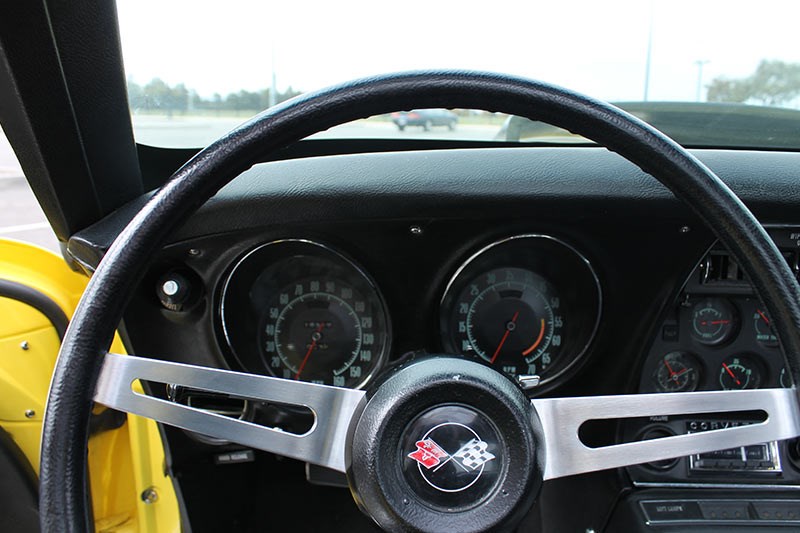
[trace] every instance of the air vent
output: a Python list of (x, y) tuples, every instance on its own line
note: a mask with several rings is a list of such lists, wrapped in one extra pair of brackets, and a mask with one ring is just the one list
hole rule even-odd
[[(711, 251), (700, 266), (701, 284), (748, 284), (747, 278), (743, 270), (727, 251)], [(791, 250), (787, 251), (783, 249), (782, 254), (792, 270), (799, 279), (800, 264), (797, 251)]]
[(701, 283), (705, 284), (726, 283), (741, 283), (745, 282), (745, 273), (726, 251), (714, 251), (710, 252), (701, 266)]

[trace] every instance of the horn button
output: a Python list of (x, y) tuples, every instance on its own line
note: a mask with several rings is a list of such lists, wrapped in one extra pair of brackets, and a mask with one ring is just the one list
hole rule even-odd
[(408, 425), (400, 442), (401, 452), (406, 454), (401, 466), (406, 481), (411, 489), (428, 505), (445, 511), (467, 506), (478, 505), (495, 490), (502, 470), (505, 444), (489, 419), (474, 409), (460, 405), (446, 405), (430, 409)]
[(383, 378), (369, 391), (363, 409), (352, 421), (347, 449), (348, 482), (360, 508), (387, 530), (456, 531), (478, 531), (512, 528), (527, 512), (541, 488), (543, 459), (538, 418), (527, 397), (509, 378), (480, 363), (453, 357), (419, 359), (400, 368)]

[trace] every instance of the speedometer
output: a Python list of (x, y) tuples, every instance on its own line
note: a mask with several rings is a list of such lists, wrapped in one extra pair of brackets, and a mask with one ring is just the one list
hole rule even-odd
[(367, 297), (343, 280), (310, 278), (305, 280), (300, 280), (280, 290), (272, 301), (268, 302), (262, 333), (261, 343), (266, 366), (276, 376), (338, 386), (357, 384), (370, 373), (373, 361), (373, 351), (376, 347), (376, 325), (381, 323), (374, 315), (376, 307), (367, 305)]
[(520, 235), (493, 243), (472, 255), (459, 267), (448, 285), (442, 300), (440, 318), (443, 349), (448, 352), (476, 356), (512, 377), (523, 375), (538, 375), (545, 386), (576, 367), (585, 354), (598, 326), (601, 303), (600, 284), (589, 263), (572, 247), (552, 237), (540, 235)]
[(223, 331), (229, 346), (244, 369), (283, 378), (337, 386), (356, 387), (364, 385), (382, 365), (389, 352), (390, 328), (383, 300), (377, 288), (364, 271), (340, 254), (322, 245), (306, 241), (286, 240), (263, 245), (244, 257), (232, 270), (223, 292), (221, 314)]

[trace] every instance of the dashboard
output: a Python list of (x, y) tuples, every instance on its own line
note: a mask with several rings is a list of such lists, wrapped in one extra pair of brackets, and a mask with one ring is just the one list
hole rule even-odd
[[(369, 388), (385, 369), (411, 358), (454, 352), (495, 366), (525, 386), (530, 396), (572, 396), (781, 386), (782, 356), (758, 301), (744, 275), (716, 243), (714, 234), (653, 179), (612, 153), (596, 148), (521, 148), (441, 150), (314, 157), (256, 165), (220, 191), (183, 226), (149, 268), (127, 309), (121, 332), (132, 353), (197, 364), (349, 387)], [(541, 498), (542, 522), (563, 530), (597, 524), (641, 526), (660, 519), (670, 525), (716, 523), (701, 512), (706, 499), (740, 503), (753, 515), (753, 490), (792, 507), (800, 475), (792, 443), (766, 443), (762, 446), (546, 482)], [(273, 508), (280, 508), (324, 528), (314, 515), (337, 518), (336, 525), (354, 530), (371, 530), (342, 487), (343, 480), (326, 471), (164, 426), (172, 467), (186, 505), (212, 529), (247, 515), (254, 529), (271, 515), (257, 504), (267, 491)], [(733, 187), (764, 222), (773, 223), (771, 234), (796, 268), (800, 194), (797, 188), (799, 154), (700, 150), (696, 154)], [(151, 391), (165, 398), (297, 433), (312, 422), (307, 412), (172, 388)], [(676, 415), (658, 420), (627, 420), (588, 430), (587, 441), (616, 442), (701, 430), (714, 424), (748, 424), (758, 412), (725, 419), (690, 419)], [(135, 203), (71, 239), (70, 252), (89, 270), (140, 204)], [(650, 503), (667, 501), (695, 509), (692, 519), (649, 516)], [(569, 513), (575, 493), (592, 493), (584, 514)], [(320, 513), (304, 513), (301, 495), (313, 490)], [(227, 487), (220, 503), (209, 505), (208, 482)]]

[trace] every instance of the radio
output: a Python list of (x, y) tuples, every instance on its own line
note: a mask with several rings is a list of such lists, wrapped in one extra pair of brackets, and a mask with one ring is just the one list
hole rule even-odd
[[(770, 442), (755, 445), (726, 449), (689, 456), (690, 472), (754, 472), (781, 473), (780, 457), (777, 442)], [(753, 420), (690, 420), (685, 422), (686, 433), (693, 433), (752, 424)]]

